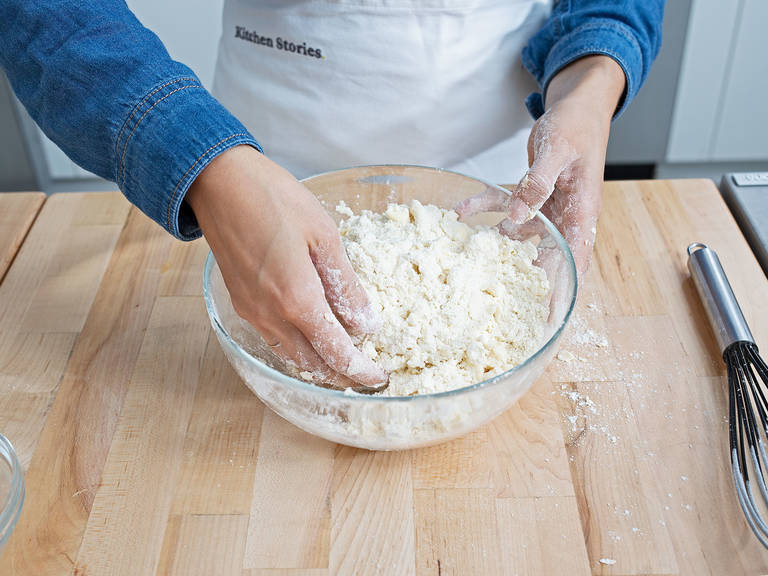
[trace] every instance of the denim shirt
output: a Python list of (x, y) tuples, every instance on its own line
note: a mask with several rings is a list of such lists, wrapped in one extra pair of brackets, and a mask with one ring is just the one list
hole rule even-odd
[[(190, 68), (171, 59), (158, 37), (139, 22), (124, 2), (117, 0), (0, 0), (0, 61), (18, 98), (46, 134), (78, 165), (118, 184), (128, 200), (176, 237), (186, 241), (201, 236), (198, 224), (184, 197), (197, 175), (219, 154), (237, 145), (248, 144), (261, 151), (259, 144), (243, 125), (206, 91)], [(615, 59), (626, 74), (626, 89), (617, 115), (626, 107), (641, 86), (660, 47), (664, 0), (560, 0), (541, 29), (531, 38), (522, 55), (523, 63), (543, 90), (528, 97), (526, 104), (534, 118), (543, 114), (545, 89), (554, 75), (567, 64), (588, 54), (605, 54)]]

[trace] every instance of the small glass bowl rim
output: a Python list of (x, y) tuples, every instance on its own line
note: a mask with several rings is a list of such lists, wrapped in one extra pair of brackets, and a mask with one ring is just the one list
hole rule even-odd
[(22, 469), (16, 452), (10, 440), (0, 433), (0, 449), (8, 455), (7, 459), (4, 454), (0, 456), (9, 465), (11, 472), (11, 483), (9, 492), (2, 504), (2, 509), (0, 512), (0, 551), (7, 541), (14, 529), (20, 515), (25, 498), (25, 489)]
[[(406, 402), (427, 401), (461, 395), (470, 393), (478, 389), (493, 386), (517, 372), (522, 371), (531, 363), (558, 340), (574, 309), (578, 292), (578, 279), (574, 259), (569, 246), (557, 228), (540, 211), (534, 217), (541, 221), (566, 257), (568, 273), (573, 285), (573, 289), (567, 310), (560, 324), (547, 341), (523, 362), (504, 372), (482, 381), (446, 391), (410, 396), (379, 396), (356, 393), (350, 394), (342, 390), (321, 387), (289, 376), (269, 366), (243, 349), (238, 342), (231, 337), (220, 321), (212, 296), (210, 285), (210, 277), (216, 260), (211, 250), (207, 256), (204, 267), (203, 282), (203, 291), (206, 308), (214, 328), (245, 362), (252, 365), (259, 371), (283, 384), (311, 394), (325, 395), (332, 399), (352, 401), (360, 400), (367, 402)], [(478, 182), (488, 187), (509, 193), (507, 189), (479, 178), (451, 170), (414, 164), (378, 164), (374, 165), (361, 165), (318, 173), (301, 180), (302, 183), (324, 176), (350, 171), (369, 168), (421, 169), (438, 173), (450, 173)]]

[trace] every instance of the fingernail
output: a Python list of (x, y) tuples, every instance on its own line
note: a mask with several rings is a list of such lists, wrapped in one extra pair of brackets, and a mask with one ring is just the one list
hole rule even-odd
[(380, 385), (376, 387), (358, 386), (353, 386), (352, 389), (354, 391), (361, 394), (373, 394), (384, 391), (388, 388), (389, 384), (389, 380)]
[(507, 218), (501, 221), (498, 226), (501, 233), (512, 238), (520, 225), (516, 223)]
[(369, 358), (359, 351), (352, 358), (347, 369), (347, 376), (359, 383), (368, 388), (376, 388), (388, 382), (388, 374), (378, 366)]
[(514, 198), (509, 201), (508, 218), (515, 224), (521, 224), (532, 218), (531, 211), (528, 205), (519, 198)]
[(471, 209), (470, 211), (471, 202), (472, 198), (465, 199), (457, 203), (452, 209), (459, 215), (459, 219), (462, 219), (468, 215), (471, 215)]
[(458, 202), (453, 209), (459, 215), (461, 219), (487, 210), (486, 206), (487, 202), (487, 196), (488, 190), (478, 195), (466, 198)]

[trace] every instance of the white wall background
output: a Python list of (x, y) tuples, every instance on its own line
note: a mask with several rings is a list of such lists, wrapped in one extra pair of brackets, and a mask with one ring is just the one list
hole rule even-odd
[(173, 58), (191, 67), (199, 77), (206, 88), (211, 89), (218, 45), (222, 27), (222, 11), (224, 0), (127, 0), (127, 4), (145, 26), (157, 34), (163, 42)]

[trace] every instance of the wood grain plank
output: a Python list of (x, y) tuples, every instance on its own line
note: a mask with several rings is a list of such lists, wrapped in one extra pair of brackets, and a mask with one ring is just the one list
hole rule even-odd
[[(200, 371), (200, 364), (208, 339), (209, 325), (199, 298), (179, 297), (161, 297), (156, 300), (130, 381), (116, 429), (77, 558), (77, 569), (83, 573), (148, 575), (155, 574), (174, 490), (178, 479), (180, 458)], [(184, 531), (183, 521), (179, 530), (180, 538)]]
[[(633, 448), (636, 456), (644, 465), (638, 469), (642, 486), (654, 486), (661, 497), (661, 508), (653, 511), (667, 527), (682, 574), (761, 573), (768, 571), (768, 555), (751, 534), (737, 504), (731, 476), (728, 452), (727, 397), (727, 380), (723, 377), (703, 377), (696, 374), (670, 319), (663, 317), (611, 319), (611, 336), (619, 348), (635, 351), (625, 359), (627, 370), (636, 376), (627, 389), (639, 432)], [(654, 362), (659, 358), (666, 358), (665, 362)]]
[[(651, 477), (642, 481), (656, 483), (662, 495), (662, 510), (656, 512), (662, 516), (676, 555), (681, 575), (718, 574), (768, 574), (768, 554), (751, 532), (738, 505), (732, 478), (727, 461), (727, 441), (714, 445), (715, 436), (726, 436), (728, 427), (724, 424), (721, 431), (703, 430), (690, 444), (679, 444), (665, 447), (649, 459), (647, 473)], [(704, 381), (710, 378), (698, 377)]]
[(173, 540), (175, 545), (170, 562), (167, 566), (159, 566), (157, 572), (158, 576), (241, 576), (248, 521), (248, 515), (203, 515), (193, 514), (181, 516), (169, 524), (176, 534)]
[(331, 506), (331, 487), (333, 471), (334, 444), (304, 432), (270, 411), (265, 411), (259, 444), (250, 515), (253, 520), (249, 525), (244, 568), (328, 568), (330, 548)]
[(6, 193), (0, 194), (0, 283), (4, 277), (6, 272), (34, 221), (45, 200), (45, 194), (36, 192), (28, 192), (24, 193)]
[[(18, 524), (0, 560), (0, 572), (10, 574), (69, 574), (72, 570), (121, 407), (125, 392), (150, 314), (159, 279), (159, 271), (172, 240), (158, 227), (137, 211), (132, 211), (106, 271), (83, 329), (76, 343), (26, 474), (27, 499)], [(45, 273), (45, 251), (61, 239), (62, 234), (56, 233), (56, 222), (72, 220), (83, 199), (78, 195), (67, 195), (48, 202), (38, 221), (48, 231), (37, 235), (37, 224), (30, 233), (18, 257), (28, 250), (31, 269), (18, 272), (21, 278), (13, 282), (29, 297), (29, 285), (37, 286), (35, 279)], [(111, 195), (112, 200), (126, 207), (128, 203), (119, 195)], [(103, 208), (104, 202), (99, 202), (100, 213), (113, 217), (114, 212)], [(10, 300), (25, 309), (22, 298), (14, 295)], [(20, 316), (5, 309), (5, 325), (9, 316)], [(48, 217), (48, 206), (52, 206), (55, 214)], [(4, 290), (9, 283), (7, 277), (0, 290)], [(0, 308), (8, 301), (0, 299)]]
[(243, 514), (247, 516), (250, 512), (258, 449), (264, 406), (231, 368), (213, 332), (211, 331), (195, 396), (191, 415), (185, 437), (179, 482), (176, 489), (172, 506), (172, 514)]
[[(504, 572), (505, 576), (509, 574), (516, 576), (526, 576), (530, 574), (540, 574), (546, 557), (547, 543), (540, 544), (537, 529), (535, 498), (507, 498), (496, 500), (496, 517)], [(584, 550), (583, 538), (579, 543)], [(575, 511), (578, 517), (578, 507)]]
[[(108, 226), (84, 228), (77, 223), (78, 214), (96, 218), (105, 200), (97, 194), (73, 195), (70, 202), (63, 206), (60, 197), (53, 197), (49, 205), (41, 211), (37, 226), (31, 231), (0, 291), (0, 312), (5, 319), (0, 330), (0, 428), (14, 443), (24, 469), (28, 467), (48, 412), (79, 332), (86, 318), (105, 268), (128, 212), (128, 204), (118, 195), (109, 194), (105, 201), (115, 206), (113, 213), (122, 220)], [(63, 269), (76, 270), (75, 289), (46, 290)], [(21, 219), (19, 223), (29, 222), (25, 215), (35, 214), (40, 204), (38, 195), (31, 195), (25, 214), (17, 210), (0, 215), (2, 221), (14, 214)], [(82, 241), (95, 230), (98, 242)], [(30, 317), (39, 319), (31, 324)], [(22, 199), (25, 195), (11, 195)], [(44, 290), (45, 299), (39, 298)]]
[(497, 497), (570, 496), (574, 494), (567, 455), (559, 422), (558, 404), (552, 393), (551, 384), (546, 376), (539, 380), (517, 404), (487, 426), (494, 465), (494, 492)]
[(250, 569), (242, 571), (242, 576), (329, 576), (332, 574), (326, 569), (305, 569), (300, 568), (296, 569)]
[(156, 575), (161, 576), (168, 576), (173, 568), (173, 564), (177, 553), (179, 538), (179, 533), (182, 516), (175, 514), (171, 514), (167, 520), (156, 571)]
[(757, 262), (738, 226), (711, 181), (705, 180), (675, 180), (668, 184), (674, 189), (699, 241), (707, 243), (716, 250), (738, 300), (758, 344), (762, 343), (764, 349), (768, 344), (768, 300), (765, 296), (768, 291), (768, 279)]
[[(677, 375), (658, 372), (643, 375), (643, 381), (630, 377), (628, 381), (584, 383), (556, 386), (561, 403), (573, 477), (591, 564), (597, 568), (600, 558), (615, 559), (617, 564), (601, 566), (601, 572), (615, 574), (678, 573), (678, 564), (662, 517), (663, 496), (648, 470), (647, 453), (650, 449), (640, 440), (650, 433), (637, 420), (635, 409), (653, 418), (653, 426), (659, 426), (666, 413), (664, 392)], [(655, 344), (659, 331), (659, 322), (666, 322), (666, 327), (674, 333), (670, 319), (662, 317), (653, 324), (646, 318), (627, 318), (622, 330), (635, 345), (629, 350), (637, 350), (638, 361), (647, 363), (650, 356), (646, 348)], [(633, 397), (645, 393), (656, 394), (653, 401)], [(617, 338), (617, 349), (627, 349), (626, 343)], [(646, 350), (636, 348), (641, 341), (645, 343)], [(656, 343), (662, 349), (666, 341), (660, 340)], [(621, 335), (614, 329), (613, 337)], [(653, 333), (650, 339), (643, 337)]]
[[(69, 359), (70, 353), (77, 337), (76, 333), (67, 332), (61, 333), (18, 333), (2, 331), (0, 335), (0, 391), (2, 395), (13, 392), (36, 394), (50, 393), (55, 391)], [(0, 410), (0, 417), (14, 415)], [(98, 277), (91, 281), (98, 281)]]
[(536, 497), (532, 498), (508, 498), (496, 500), (496, 516), (498, 528), (499, 547), (502, 553), (503, 576), (525, 576), (530, 575), (565, 576), (592, 575), (579, 519), (579, 511), (574, 497)]
[(21, 332), (70, 332), (79, 333), (82, 329), (99, 285), (93, 278), (101, 279), (112, 254), (123, 224), (114, 225), (73, 227), (66, 236), (66, 241), (54, 248), (50, 264), (44, 278), (34, 292), (31, 302), (19, 328)]
[(648, 464), (633, 453), (634, 442), (640, 434), (622, 383), (601, 383), (598, 389), (581, 383), (577, 389), (581, 393), (587, 393), (608, 414), (622, 415), (607, 422), (592, 415), (586, 420), (588, 428), (568, 450), (572, 457), (571, 468), (577, 490), (576, 494), (591, 565), (598, 566), (600, 558), (616, 559), (616, 564), (602, 567), (603, 572), (613, 574), (672, 574), (678, 572), (678, 563), (662, 518), (663, 498), (656, 483), (644, 481), (652, 477), (643, 468)]
[(76, 227), (93, 227), (117, 225), (121, 226), (125, 225), (127, 213), (132, 207), (120, 192), (110, 191), (108, 192), (64, 193), (49, 196), (47, 202), (54, 200), (58, 203), (71, 203), (74, 198), (88, 199), (88, 210), (76, 210), (72, 222)]
[(652, 273), (651, 265), (646, 256), (646, 247), (641, 241), (641, 229), (639, 231), (632, 213), (638, 208), (630, 204), (624, 199), (623, 190), (632, 184), (626, 182), (618, 183), (608, 182), (603, 186), (604, 206), (598, 225), (597, 237), (592, 265), (597, 267), (602, 278), (603, 300), (609, 314), (613, 315), (652, 314), (661, 314), (665, 312), (665, 303)]
[(412, 454), (408, 452), (374, 452), (339, 446), (335, 453), (331, 508), (331, 532), (330, 573), (338, 576), (351, 575), (355, 576), (396, 574), (403, 576), (415, 575), (414, 551), (413, 484), (411, 473)]
[(493, 486), (494, 459), (489, 440), (489, 429), (485, 427), (461, 438), (431, 447), (415, 450), (413, 454), (413, 482), (415, 488), (470, 488), (474, 487), (489, 488)]
[(204, 262), (210, 250), (204, 238), (191, 243), (176, 243), (172, 246), (168, 260), (164, 266), (159, 292), (160, 296), (199, 296), (202, 292)]
[[(78, 262), (82, 257), (81, 251), (82, 247), (69, 239), (80, 232), (75, 220), (80, 213), (90, 213), (91, 204), (104, 202), (95, 194), (72, 194), (65, 197), (61, 195), (51, 196), (40, 211), (33, 227), (29, 232), (17, 256), (18, 265), (9, 270), (0, 287), (0, 325), (6, 330), (11, 326), (17, 331), (33, 302), (34, 294), (49, 275), (56, 275), (57, 258), (63, 258), (68, 262)], [(110, 200), (120, 208), (124, 220), (130, 205), (118, 194), (108, 194)], [(93, 247), (89, 254), (111, 253), (111, 246)], [(119, 228), (121, 224), (114, 225)]]
[(76, 340), (76, 334), (70, 333), (48, 334), (17, 334), (14, 339), (0, 335), (0, 342), (6, 345), (0, 351), (0, 431), (12, 441), (23, 468), (27, 470), (48, 413)]
[(656, 448), (688, 442), (689, 432), (700, 426), (708, 428), (721, 422), (727, 411), (726, 389), (706, 392), (706, 397), (715, 394), (719, 402), (725, 402), (716, 414), (704, 412), (696, 397), (702, 390), (695, 390), (695, 372), (694, 362), (684, 350), (672, 319), (665, 315), (642, 317), (616, 317), (607, 319), (608, 333), (619, 353), (623, 379), (617, 382), (626, 391), (632, 407), (632, 412), (642, 431), (642, 437), (639, 441), (640, 447), (652, 444)]
[[(671, 182), (664, 182), (661, 190), (657, 187), (649, 188), (646, 183), (637, 183), (625, 189), (625, 197), (639, 208), (633, 213), (639, 230), (644, 234), (644, 244), (655, 253), (653, 270), (653, 276), (660, 287), (666, 303), (666, 313), (671, 319), (688, 355), (694, 360), (697, 372), (704, 375), (716, 375), (721, 371), (720, 353), (717, 349), (699, 299), (688, 273), (686, 249), (698, 236), (674, 187)], [(714, 187), (707, 187), (704, 195), (718, 194)]]
[(445, 576), (472, 574), (502, 574), (502, 558), (497, 535), (495, 501), (492, 489), (442, 489), (414, 489), (414, 509), (416, 529), (416, 574), (429, 575), (439, 574)]
[[(693, 500), (693, 514), (682, 513), (686, 525), (678, 527), (673, 524), (674, 543), (684, 563), (689, 555), (685, 552), (693, 545), (690, 535), (694, 535), (693, 540), (699, 543), (702, 555), (713, 573), (723, 572), (741, 564), (745, 573), (768, 574), (768, 553), (756, 540), (737, 506), (737, 499), (731, 475), (726, 464), (728, 452), (726, 442), (721, 442), (720, 454), (713, 458), (714, 462), (722, 461), (722, 466), (713, 467), (698, 458), (706, 452), (713, 452), (712, 439), (704, 430), (697, 430), (692, 449), (688, 450), (685, 458), (679, 453), (670, 452), (651, 470), (661, 478), (676, 478), (681, 484), (679, 492), (682, 501)], [(687, 467), (694, 464), (694, 475), (684, 482), (680, 472), (681, 467)], [(715, 547), (721, 551), (714, 559), (708, 552)], [(723, 514), (723, 508), (732, 509), (733, 513)], [(723, 437), (726, 426), (722, 424), (720, 433)], [(707, 442), (711, 443), (709, 451), (704, 448)], [(677, 446), (678, 451), (683, 451), (685, 446)], [(693, 569), (687, 572), (692, 574), (697, 571)]]
[(620, 368), (617, 364), (615, 347), (608, 337), (606, 326), (607, 310), (602, 298), (602, 279), (596, 266), (592, 266), (581, 280), (578, 290), (579, 294), (573, 313), (563, 333), (560, 343), (560, 351), (548, 368), (546, 372), (551, 382), (587, 382), (616, 380), (620, 378)]

